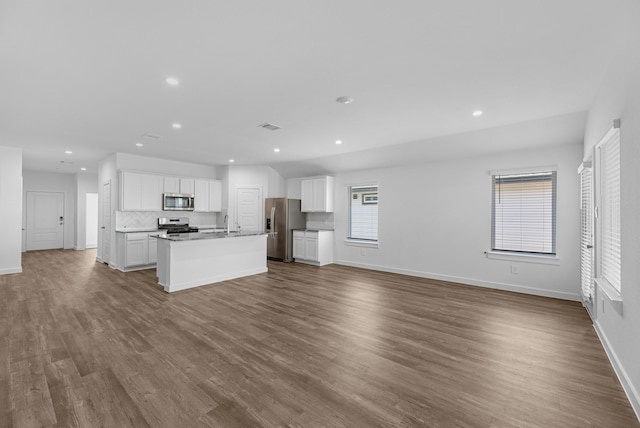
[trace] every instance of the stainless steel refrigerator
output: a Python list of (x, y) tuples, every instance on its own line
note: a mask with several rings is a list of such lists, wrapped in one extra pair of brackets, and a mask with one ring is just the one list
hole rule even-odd
[(297, 199), (277, 198), (265, 198), (265, 232), (268, 233), (267, 240), (267, 258), (270, 259), (288, 262), (293, 261), (293, 229), (304, 229), (306, 226), (306, 216), (301, 211), (301, 200)]

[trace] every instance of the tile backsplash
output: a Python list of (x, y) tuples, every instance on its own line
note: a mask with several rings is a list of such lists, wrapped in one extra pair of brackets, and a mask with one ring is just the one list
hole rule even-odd
[(308, 229), (329, 230), (333, 230), (335, 225), (333, 213), (307, 213), (306, 226)]
[(116, 211), (116, 228), (119, 229), (126, 227), (133, 228), (151, 228), (157, 226), (159, 217), (185, 217), (189, 218), (189, 223), (194, 226), (203, 225), (216, 225), (218, 213), (196, 212), (170, 212), (163, 211), (153, 212), (131, 211)]

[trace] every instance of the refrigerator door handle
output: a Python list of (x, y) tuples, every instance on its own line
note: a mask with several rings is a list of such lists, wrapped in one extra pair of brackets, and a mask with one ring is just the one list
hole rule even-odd
[(272, 206), (271, 211), (271, 222), (272, 232), (271, 234), (273, 239), (275, 239), (275, 234), (277, 234), (276, 228), (275, 217), (275, 213), (276, 207), (274, 206)]

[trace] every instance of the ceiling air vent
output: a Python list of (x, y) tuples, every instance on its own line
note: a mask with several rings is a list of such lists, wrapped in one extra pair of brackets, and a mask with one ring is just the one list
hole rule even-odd
[(274, 124), (270, 123), (267, 122), (260, 125), (259, 126), (267, 130), (274, 131), (282, 128)]
[(146, 133), (141, 135), (141, 138), (150, 141), (155, 141), (161, 138), (160, 137), (160, 136), (152, 134)]

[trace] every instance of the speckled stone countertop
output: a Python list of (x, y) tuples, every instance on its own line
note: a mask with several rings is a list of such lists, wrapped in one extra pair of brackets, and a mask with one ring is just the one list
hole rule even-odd
[(251, 236), (266, 235), (268, 234), (261, 232), (232, 232), (228, 233), (224, 232), (198, 232), (196, 233), (188, 233), (172, 234), (162, 233), (158, 235), (158, 239), (163, 239), (171, 241), (191, 241), (196, 240), (217, 239), (221, 239)]

